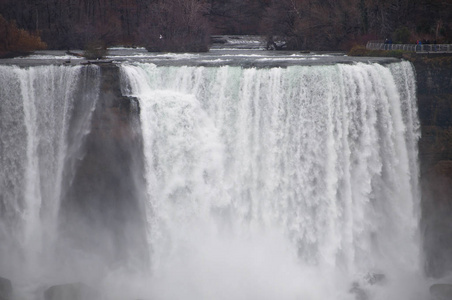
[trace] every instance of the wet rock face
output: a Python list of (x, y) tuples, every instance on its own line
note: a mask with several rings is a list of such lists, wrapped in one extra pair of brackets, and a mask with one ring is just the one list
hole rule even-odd
[(447, 57), (429, 58), (419, 58), (413, 61), (416, 70), (418, 94), (419, 117), (421, 122), (421, 126), (422, 136), (419, 144), (421, 165), (423, 173), (430, 171), (438, 161), (447, 160), (452, 160), (452, 55)]
[(412, 60), (416, 68), (418, 88), (420, 95), (427, 94), (425, 95), (433, 94), (437, 95), (442, 94), (452, 94), (452, 79), (451, 75), (452, 71), (451, 67), (452, 63), (452, 55), (448, 55), (444, 54), (439, 56), (430, 55), (422, 56), (418, 56)]
[(418, 92), (418, 105), (422, 136), (419, 142), (419, 155), (421, 167), (422, 209), (422, 228), (426, 258), (426, 271), (429, 276), (440, 277), (452, 269), (452, 218), (449, 218), (452, 214), (452, 56), (438, 57), (434, 58), (428, 56), (415, 58), (413, 62), (416, 69)]
[(12, 291), (13, 293), (12, 285), (10, 280), (2, 277), (0, 277), (0, 300), (12, 300)]
[(89, 253), (97, 253), (108, 267), (117, 264), (128, 265), (128, 261), (138, 257), (146, 262), (147, 254), (145, 232), (143, 203), (144, 199), (143, 155), (141, 134), (137, 125), (139, 121), (138, 107), (133, 99), (122, 96), (120, 88), (120, 74), (118, 66), (111, 64), (101, 65), (100, 95), (92, 117), (91, 132), (87, 135), (83, 158), (78, 162), (76, 173), (62, 207), (64, 237), (71, 243), (75, 243), (80, 250)]

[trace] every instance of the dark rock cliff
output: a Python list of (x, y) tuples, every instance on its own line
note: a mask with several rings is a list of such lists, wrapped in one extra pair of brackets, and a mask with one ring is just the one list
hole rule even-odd
[(101, 79), (100, 84), (100, 95), (93, 113), (91, 130), (86, 139), (83, 158), (76, 167), (76, 173), (71, 185), (68, 189), (62, 208), (63, 217), (62, 228), (65, 232), (64, 236), (72, 242), (77, 243), (78, 248), (85, 249), (87, 253), (95, 253), (107, 266), (124, 265), (130, 265), (134, 260), (142, 266), (147, 257), (145, 229), (144, 194), (146, 190), (143, 174), (144, 161), (142, 147), (142, 136), (140, 132), (138, 106), (136, 99), (123, 97), (121, 91), (119, 67), (113, 64), (100, 64)]
[(410, 58), (415, 67), (416, 71), (418, 90), (418, 105), (422, 136), (419, 142), (419, 155), (421, 167), (422, 209), (422, 232), (426, 262), (425, 268), (428, 275), (435, 277), (441, 277), (452, 270), (452, 56), (435, 56), (414, 56)]

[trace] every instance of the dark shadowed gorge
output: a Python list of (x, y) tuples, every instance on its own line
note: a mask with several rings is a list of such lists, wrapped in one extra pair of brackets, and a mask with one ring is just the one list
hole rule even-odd
[(450, 216), (452, 212), (452, 189), (452, 107), (452, 56), (435, 57), (429, 56), (417, 56), (413, 61), (417, 75), (419, 115), (421, 123), (422, 136), (419, 143), (423, 195), (422, 200), (424, 244), (427, 258), (426, 263), (426, 272), (433, 276), (440, 277), (450, 272), (452, 268), (451, 244), (452, 226)]

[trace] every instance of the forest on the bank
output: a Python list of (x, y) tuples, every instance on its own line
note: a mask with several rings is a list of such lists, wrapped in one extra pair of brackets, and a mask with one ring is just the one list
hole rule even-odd
[(44, 41), (49, 49), (83, 49), (89, 47), (106, 47), (114, 45), (143, 46), (152, 51), (204, 51), (208, 49), (211, 34), (255, 34), (267, 36), (276, 36), (286, 41), (288, 49), (335, 50), (345, 50), (356, 44), (361, 44), (370, 39), (390, 39), (395, 43), (410, 43), (420, 40), (441, 43), (450, 43), (452, 39), (452, 0), (447, 0), (0, 0), (0, 52), (16, 42), (18, 33), (27, 34), (30, 39), (35, 39), (28, 44), (38, 43), (36, 49), (41, 48)]

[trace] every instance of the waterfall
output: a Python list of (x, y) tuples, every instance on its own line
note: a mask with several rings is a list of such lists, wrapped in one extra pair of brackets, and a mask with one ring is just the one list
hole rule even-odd
[[(161, 66), (143, 63), (124, 63), (120, 66), (122, 95), (138, 98), (139, 108), (115, 91), (116, 66), (101, 67), (93, 66), (0, 66), (0, 275), (13, 280), (16, 299), (42, 300), (42, 291), (50, 285), (81, 281), (101, 291), (100, 299), (266, 299), (357, 300), (365, 293), (369, 300), (403, 299), (422, 300), (426, 298), (419, 233), (420, 201), (417, 143), (419, 137), (414, 70), (408, 61), (383, 65), (367, 63), (257, 68), (181, 66)], [(133, 119), (137, 111), (141, 120)]]
[(58, 216), (63, 195), (74, 174), (76, 162), (83, 156), (83, 141), (90, 129), (91, 116), (96, 103), (99, 91), (99, 67), (41, 66), (25, 68), (14, 66), (0, 66), (0, 157), (1, 161), (0, 176), (0, 275), (7, 276), (17, 284), (43, 282), (44, 277), (59, 276), (53, 272), (59, 266), (55, 261), (55, 245), (57, 238), (59, 221)]
[[(125, 64), (121, 66), (123, 94), (139, 98), (141, 129), (143, 135), (148, 202), (146, 208), (148, 241), (152, 268), (151, 293), (155, 299), (356, 299), (350, 287), (351, 281), (373, 299), (416, 299), (417, 292), (410, 274), (422, 274), (419, 234), (418, 230), (420, 198), (418, 177), (417, 142), (420, 135), (416, 104), (415, 79), (411, 63), (402, 62), (386, 65), (357, 63), (326, 66), (292, 66), (285, 68), (266, 68), (162, 66), (151, 64)], [(379, 276), (384, 282), (375, 282), (371, 279)]]

